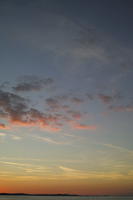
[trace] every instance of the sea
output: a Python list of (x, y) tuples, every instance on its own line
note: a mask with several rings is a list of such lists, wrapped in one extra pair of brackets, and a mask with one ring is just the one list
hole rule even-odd
[(80, 197), (76, 196), (19, 196), (15, 195), (15, 196), (4, 195), (2, 196), (1, 194), (0, 199), (1, 200), (133, 200), (133, 196), (85, 196), (81, 197), (80, 195)]

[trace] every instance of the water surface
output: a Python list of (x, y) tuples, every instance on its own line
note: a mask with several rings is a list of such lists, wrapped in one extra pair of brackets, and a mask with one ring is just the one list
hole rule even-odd
[(102, 196), (96, 197), (92, 196), (86, 197), (70, 196), (19, 196), (15, 195), (15, 196), (6, 195), (2, 195), (1, 197), (0, 195), (0, 200), (133, 200), (133, 196), (128, 197), (122, 196), (124, 197), (120, 196)]

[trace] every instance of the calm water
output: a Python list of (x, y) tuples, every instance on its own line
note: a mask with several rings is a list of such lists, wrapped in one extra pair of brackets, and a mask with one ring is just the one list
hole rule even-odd
[(42, 197), (36, 196), (11, 196), (5, 195), (7, 196), (0, 196), (0, 200), (133, 200), (133, 196), (131, 197), (110, 197), (112, 196), (108, 197), (60, 197), (56, 196), (52, 197), (48, 196), (49, 197), (43, 196)]

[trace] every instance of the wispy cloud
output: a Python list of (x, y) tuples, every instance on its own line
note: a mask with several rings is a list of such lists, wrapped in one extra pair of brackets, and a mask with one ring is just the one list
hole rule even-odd
[(8, 161), (1, 161), (3, 160), (0, 161), (1, 165), (8, 166), (12, 167), (10, 166), (12, 166), (16, 168), (20, 169), (27, 173), (31, 173), (34, 172), (32, 173), (37, 172), (35, 173), (39, 172), (37, 173), (47, 172), (51, 169), (50, 168), (40, 165), (36, 165), (29, 163), (16, 162)]
[(121, 105), (119, 106), (110, 106), (109, 109), (116, 112), (133, 112), (133, 105), (129, 105), (123, 106), (125, 105)]
[(102, 144), (102, 145), (112, 149), (117, 150), (121, 152), (125, 152), (131, 154), (133, 154), (133, 150), (130, 150), (126, 148), (119, 146), (118, 146), (111, 144)]
[(103, 180), (115, 180), (119, 179), (117, 180), (124, 179), (129, 179), (131, 178), (130, 173), (127, 175), (124, 174), (119, 172), (113, 171), (113, 170), (105, 172), (101, 171), (102, 172), (93, 170), (89, 171), (91, 170), (84, 171), (71, 168), (64, 166), (59, 166), (59, 169), (63, 171), (62, 178), (67, 179), (91, 179), (95, 180), (93, 179), (100, 180), (98, 179)]
[(97, 128), (97, 126), (95, 125), (88, 125), (82, 124), (75, 122), (73, 122), (71, 123), (73, 128), (79, 130), (77, 129), (82, 130), (96, 130)]
[(54, 82), (52, 78), (44, 78), (42, 79), (36, 76), (23, 76), (19, 81), (16, 86), (13, 87), (13, 91), (14, 90), (18, 92), (24, 92), (35, 91), (39, 91), (44, 88), (46, 88), (50, 86), (52, 86), (50, 85), (54, 83), (52, 82)]
[(81, 171), (74, 169), (62, 166), (59, 167), (59, 168), (64, 171), (67, 172), (76, 172), (76, 173)]
[(51, 144), (60, 145), (66, 145), (70, 144), (70, 143), (62, 141), (58, 141), (48, 137), (45, 137), (34, 135), (32, 137), (41, 141), (44, 142)]

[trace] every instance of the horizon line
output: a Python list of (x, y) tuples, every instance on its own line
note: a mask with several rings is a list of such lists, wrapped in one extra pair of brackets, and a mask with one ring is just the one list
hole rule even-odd
[(17, 192), (19, 193), (15, 193), (9, 192), (10, 193), (6, 192), (1, 192), (0, 195), (18, 195), (22, 196), (20, 195), (24, 196), (22, 195), (33, 196), (133, 196), (133, 194), (75, 194), (71, 193), (73, 194), (69, 193), (21, 193)]

